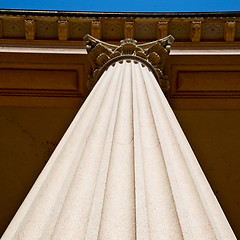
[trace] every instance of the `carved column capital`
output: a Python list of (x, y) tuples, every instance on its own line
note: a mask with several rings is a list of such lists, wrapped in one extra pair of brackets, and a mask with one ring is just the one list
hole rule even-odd
[[(169, 86), (168, 77), (167, 78), (165, 63), (172, 44), (175, 39), (170, 35), (167, 37), (159, 40), (144, 44), (137, 45), (137, 41), (130, 38), (126, 38), (120, 42), (120, 46), (108, 44), (97, 39), (87, 34), (84, 38), (91, 63), (92, 67), (92, 75), (90, 81), (92, 85), (97, 82), (97, 81), (105, 70), (113, 63), (119, 61), (123, 59), (134, 59), (141, 62), (149, 67), (155, 76), (163, 90), (168, 90)], [(93, 86), (88, 86), (90, 88)]]
[(34, 40), (36, 36), (36, 25), (35, 20), (30, 19), (26, 19), (28, 20), (25, 20), (25, 38), (28, 40)]

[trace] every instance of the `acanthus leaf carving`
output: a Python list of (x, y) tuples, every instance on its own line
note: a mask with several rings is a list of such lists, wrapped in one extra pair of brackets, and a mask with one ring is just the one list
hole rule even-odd
[(133, 59), (138, 60), (148, 66), (155, 76), (163, 90), (166, 91), (169, 89), (169, 83), (167, 83), (168, 79), (165, 64), (167, 58), (172, 44), (174, 39), (170, 34), (168, 37), (148, 43), (138, 45), (136, 40), (129, 38), (120, 41), (120, 46), (116, 45), (109, 44), (101, 41), (89, 35), (85, 35), (84, 40), (86, 43), (86, 47), (91, 63), (92, 69), (92, 73), (88, 81), (92, 83), (87, 85), (92, 88), (106, 68), (111, 64), (117, 61), (124, 59)]

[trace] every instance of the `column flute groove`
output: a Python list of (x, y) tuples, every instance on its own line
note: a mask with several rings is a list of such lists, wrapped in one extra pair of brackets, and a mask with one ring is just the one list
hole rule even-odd
[(208, 217), (217, 239), (236, 239), (228, 222), (209, 184), (190, 146), (180, 126), (177, 121), (177, 120), (166, 99), (160, 89), (155, 87), (158, 85), (153, 81), (154, 88), (159, 99), (162, 103), (162, 105), (171, 125), (176, 137), (180, 147), (182, 148), (182, 152), (184, 156), (185, 161), (188, 168), (192, 177), (192, 179), (196, 187), (199, 194), (199, 198), (201, 199), (203, 206)]
[[(69, 188), (69, 192), (60, 215), (53, 234), (53, 239), (65, 238), (76, 239), (83, 238), (85, 235), (92, 200), (96, 182), (103, 149), (106, 137), (107, 130), (111, 115), (113, 102), (108, 100), (113, 98), (117, 87), (115, 75), (119, 75), (119, 69), (117, 69), (109, 80), (108, 87), (101, 104), (97, 110), (98, 114), (86, 142), (82, 155), (79, 159), (79, 162), (71, 184)], [(64, 228), (71, 229), (71, 231), (65, 231)]]
[(132, 81), (128, 78), (130, 69), (130, 65), (123, 62), (121, 67), (124, 67), (123, 81), (121, 90), (114, 134), (110, 161), (104, 198), (103, 212), (102, 212), (99, 235), (98, 239), (105, 240), (112, 239), (113, 235), (117, 239), (135, 239), (135, 210), (134, 193), (133, 148), (133, 130), (132, 125), (133, 121), (132, 116), (132, 93), (131, 89)]
[[(182, 143), (185, 139), (179, 137), (176, 142), (176, 134), (173, 138), (168, 134), (172, 134), (175, 132), (175, 128), (179, 128), (177, 121), (173, 122), (168, 122), (170, 113), (173, 120), (173, 114), (164, 97), (160, 90), (152, 86), (153, 91), (158, 91), (158, 95), (151, 94), (151, 98), (159, 98), (154, 103), (159, 107), (158, 112), (154, 114), (158, 117), (158, 121), (164, 122), (163, 117), (166, 116), (169, 127), (165, 128), (170, 130), (168, 132), (162, 129), (160, 124), (158, 125), (159, 129), (158, 130), (160, 136), (161, 134), (163, 148), (165, 145), (165, 158), (168, 163), (169, 168), (168, 170), (170, 179), (176, 179), (171, 181), (175, 184), (173, 184), (173, 192), (175, 196), (180, 217), (181, 224), (183, 228), (184, 237), (187, 239), (197, 239), (202, 235), (201, 239), (221, 239), (220, 235), (219, 235), (214, 226), (210, 221), (209, 215), (206, 210), (202, 199), (204, 196), (197, 188), (198, 184), (193, 180), (197, 178), (191, 174), (189, 167), (186, 163), (186, 158), (183, 157), (185, 152), (191, 150), (188, 145), (188, 149), (182, 148), (177, 155), (177, 153), (171, 155), (175, 148), (181, 148)], [(191, 160), (192, 164), (198, 165), (198, 164), (193, 154)], [(174, 158), (183, 161), (183, 166), (179, 165), (178, 162), (173, 160)], [(148, 85), (156, 85), (153, 81)], [(165, 143), (165, 141), (170, 141), (172, 138), (173, 142), (171, 143), (169, 142)], [(189, 231), (192, 229), (197, 229), (194, 231)], [(169, 158), (168, 153), (171, 153)], [(170, 146), (172, 148), (167, 150)], [(210, 194), (214, 197), (213, 193)], [(188, 204), (186, 203), (188, 200)]]
[[(172, 127), (169, 122), (166, 114), (162, 106), (162, 102), (158, 100), (158, 96), (154, 95), (155, 89), (153, 85), (152, 81), (145, 81), (146, 83), (152, 105), (153, 106), (155, 105), (156, 112), (153, 112), (156, 121), (162, 123), (157, 126), (158, 135), (161, 143), (168, 174), (171, 184), (181, 225), (183, 231), (184, 239), (198, 239), (202, 234), (202, 239), (216, 239), (211, 226), (209, 223), (209, 220), (204, 210), (194, 183), (187, 167), (184, 160), (181, 149), (179, 147), (180, 142), (177, 142), (173, 132)], [(146, 70), (144, 74), (148, 75), (152, 74)], [(196, 229), (194, 232), (190, 229)]]
[[(170, 184), (169, 181), (162, 151), (156, 129), (156, 123), (152, 113), (156, 110), (149, 100), (149, 93), (146, 88), (143, 72), (148, 68), (144, 67), (139, 68), (139, 63), (135, 70), (138, 76), (138, 87), (137, 91), (138, 95), (139, 110), (140, 128), (141, 135), (140, 136), (144, 159), (144, 166), (147, 202), (148, 216), (148, 221), (150, 228), (150, 235), (152, 240), (163, 239), (183, 239), (182, 233), (178, 218)], [(153, 81), (150, 78), (146, 81)]]
[[(52, 212), (46, 210), (49, 202), (54, 206), (60, 208), (68, 189), (65, 179), (71, 180), (67, 176), (72, 173), (74, 166), (72, 166), (71, 162), (76, 163), (76, 152), (82, 151), (86, 137), (88, 134), (94, 121), (97, 112), (90, 105), (99, 105), (106, 89), (108, 86), (108, 79), (104, 79), (101, 85), (96, 86), (96, 93), (90, 94), (89, 98), (86, 102), (86, 104), (79, 112), (65, 135), (55, 151), (54, 152), (39, 178), (33, 188), (24, 202), (22, 207), (13, 220), (13, 224), (5, 233), (6, 239), (11, 239), (20, 237), (23, 239), (28, 239), (39, 236), (39, 237), (43, 234), (44, 230), (40, 230), (41, 222), (36, 219), (41, 217), (43, 223), (42, 227), (48, 222), (47, 217)], [(55, 182), (49, 190), (49, 176)], [(17, 231), (13, 232), (11, 231), (11, 227), (18, 225)], [(55, 205), (53, 201), (52, 196), (59, 202)], [(54, 225), (55, 220), (53, 218), (50, 225)], [(57, 195), (54, 195), (58, 186), (59, 188)], [(34, 208), (36, 217), (34, 216), (34, 212), (30, 211)], [(24, 233), (20, 230), (24, 228)], [(63, 185), (66, 188), (62, 189)], [(111, 73), (105, 73), (109, 75)], [(38, 230), (34, 230), (36, 227)]]
[(135, 69), (137, 62), (133, 63), (132, 61), (133, 77), (133, 112), (134, 120), (133, 124), (134, 132), (134, 147), (135, 179), (135, 191), (136, 213), (136, 239), (141, 240), (147, 240), (151, 239), (150, 236), (149, 231), (147, 211), (146, 192), (144, 173), (143, 159), (142, 152), (142, 148), (140, 134), (140, 129), (139, 110), (139, 106), (137, 90), (137, 83), (139, 79), (137, 78)]
[[(107, 178), (107, 174), (109, 166), (110, 156), (111, 152), (111, 148), (113, 139), (113, 135), (117, 113), (118, 106), (122, 81), (118, 81), (118, 76), (116, 73), (114, 76), (116, 79), (118, 85), (117, 87), (116, 94), (114, 97), (113, 109), (111, 114), (111, 118), (109, 124), (107, 135), (104, 147), (103, 155), (101, 161), (101, 166), (99, 169), (98, 175), (98, 179), (96, 185), (91, 211), (89, 218), (85, 239), (93, 240), (93, 239), (97, 240), (98, 236), (99, 229), (101, 216), (102, 212), (104, 195)], [(123, 72), (123, 68), (121, 68), (121, 71), (119, 75), (121, 80), (122, 78)], [(113, 72), (114, 68), (115, 67), (111, 66)]]

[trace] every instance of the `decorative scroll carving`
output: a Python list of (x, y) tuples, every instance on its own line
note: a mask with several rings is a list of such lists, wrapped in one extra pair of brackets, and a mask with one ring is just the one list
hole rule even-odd
[(192, 42), (199, 42), (201, 39), (201, 23), (200, 21), (196, 22), (198, 21), (194, 21), (191, 23), (191, 27), (190, 38)]
[(91, 34), (94, 38), (101, 39), (101, 22), (99, 21), (92, 21), (91, 24)]
[(225, 25), (224, 33), (224, 37), (225, 41), (234, 41), (235, 37), (236, 22), (226, 22)]
[(87, 35), (84, 37), (91, 62), (92, 68), (93, 73), (89, 80), (89, 87), (95, 84), (105, 69), (111, 64), (122, 59), (135, 59), (143, 63), (149, 67), (155, 76), (163, 90), (168, 90), (169, 86), (168, 77), (166, 73), (166, 67), (165, 62), (169, 52), (174, 39), (171, 35), (165, 38), (152, 42), (144, 44), (137, 45), (137, 41), (129, 38), (122, 40), (120, 46), (108, 44), (104, 42), (98, 40), (89, 35)]
[(165, 37), (167, 37), (168, 33), (168, 22), (158, 22), (157, 25), (157, 39), (161, 39)]
[(36, 36), (36, 24), (34, 20), (25, 20), (25, 38), (28, 40), (34, 40)]
[(134, 39), (134, 22), (125, 22), (124, 25), (124, 37), (126, 38), (130, 38)]
[(69, 25), (68, 21), (58, 21), (58, 36), (59, 40), (67, 40), (69, 37)]

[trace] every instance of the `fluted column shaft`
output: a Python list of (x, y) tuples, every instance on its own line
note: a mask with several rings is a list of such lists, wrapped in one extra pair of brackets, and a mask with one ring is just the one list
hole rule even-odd
[(133, 60), (122, 60), (111, 65), (104, 73), (78, 113), (9, 226), (1, 240), (80, 240), (120, 240), (165, 240), (172, 239), (201, 240), (231, 240), (236, 239), (189, 145), (173, 113), (152, 72), (143, 64)]

